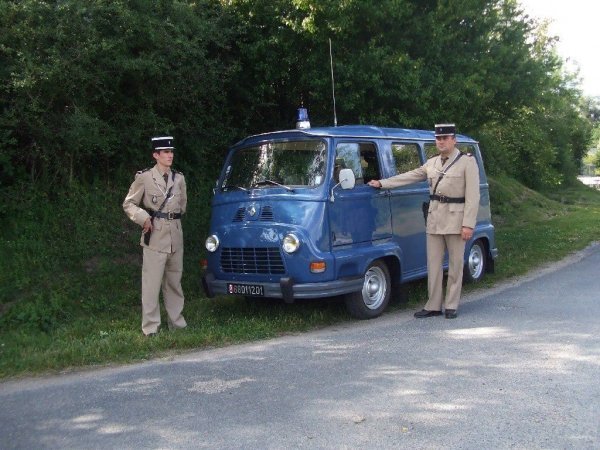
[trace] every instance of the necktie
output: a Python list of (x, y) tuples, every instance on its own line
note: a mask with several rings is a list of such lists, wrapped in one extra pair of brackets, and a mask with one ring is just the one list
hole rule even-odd
[(165, 180), (165, 185), (169, 184), (168, 183), (168, 175), (166, 172), (164, 175), (163, 173), (164, 182)]
[(441, 157), (442, 166), (445, 165), (445, 164), (448, 159), (448, 157)]

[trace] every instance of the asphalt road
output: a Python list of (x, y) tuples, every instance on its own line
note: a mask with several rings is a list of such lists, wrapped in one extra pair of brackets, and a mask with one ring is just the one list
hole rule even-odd
[(246, 345), (197, 352), (141, 364), (51, 377), (0, 383), (0, 449), (84, 448), (209, 449), (342, 449), (433, 448), (488, 449), (492, 448), (599, 449), (600, 441), (600, 245), (595, 245), (563, 261), (493, 289), (481, 290), (466, 296), (455, 321), (439, 317), (416, 320), (410, 311), (394, 312), (372, 321), (347, 323), (323, 330)]

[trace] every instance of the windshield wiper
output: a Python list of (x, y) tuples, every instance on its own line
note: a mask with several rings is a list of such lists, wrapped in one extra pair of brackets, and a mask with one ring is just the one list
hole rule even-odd
[(230, 185), (232, 186), (226, 186), (222, 189), (225, 190), (230, 190), (237, 189), (241, 190), (245, 192), (249, 192), (249, 190), (243, 187), (234, 185)]
[(294, 189), (276, 182), (272, 180), (265, 179), (257, 182), (252, 185), (252, 187), (262, 185), (268, 184), (269, 185), (273, 185), (284, 188), (288, 191), (293, 192), (295, 192)]

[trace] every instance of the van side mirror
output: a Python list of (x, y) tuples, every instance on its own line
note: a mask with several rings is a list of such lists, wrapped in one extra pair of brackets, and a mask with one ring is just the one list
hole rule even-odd
[(356, 182), (354, 172), (350, 169), (345, 168), (340, 170), (339, 176), (338, 178), (339, 182), (331, 189), (330, 201), (334, 203), (334, 190), (336, 187), (341, 185), (342, 189), (346, 189), (345, 190), (354, 188)]
[(339, 175), (339, 179), (338, 181), (342, 188), (343, 189), (350, 189), (354, 188), (355, 184), (355, 177), (354, 172), (350, 169), (346, 168), (341, 170)]

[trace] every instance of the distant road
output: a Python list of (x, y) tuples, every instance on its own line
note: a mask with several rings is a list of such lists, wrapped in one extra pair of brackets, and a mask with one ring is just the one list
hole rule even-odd
[(0, 449), (179, 449), (198, 448), (221, 449), (392, 449), (489, 449), (493, 448), (600, 449), (600, 245), (595, 245), (557, 264), (489, 290), (480, 290), (467, 296), (455, 321), (439, 317), (417, 320), (411, 311), (392, 312), (376, 320), (341, 324), (317, 331), (250, 344), (197, 352), (129, 366), (0, 383)]
[(584, 184), (591, 187), (595, 187), (596, 189), (600, 189), (600, 177), (596, 176), (578, 176), (577, 178)]

